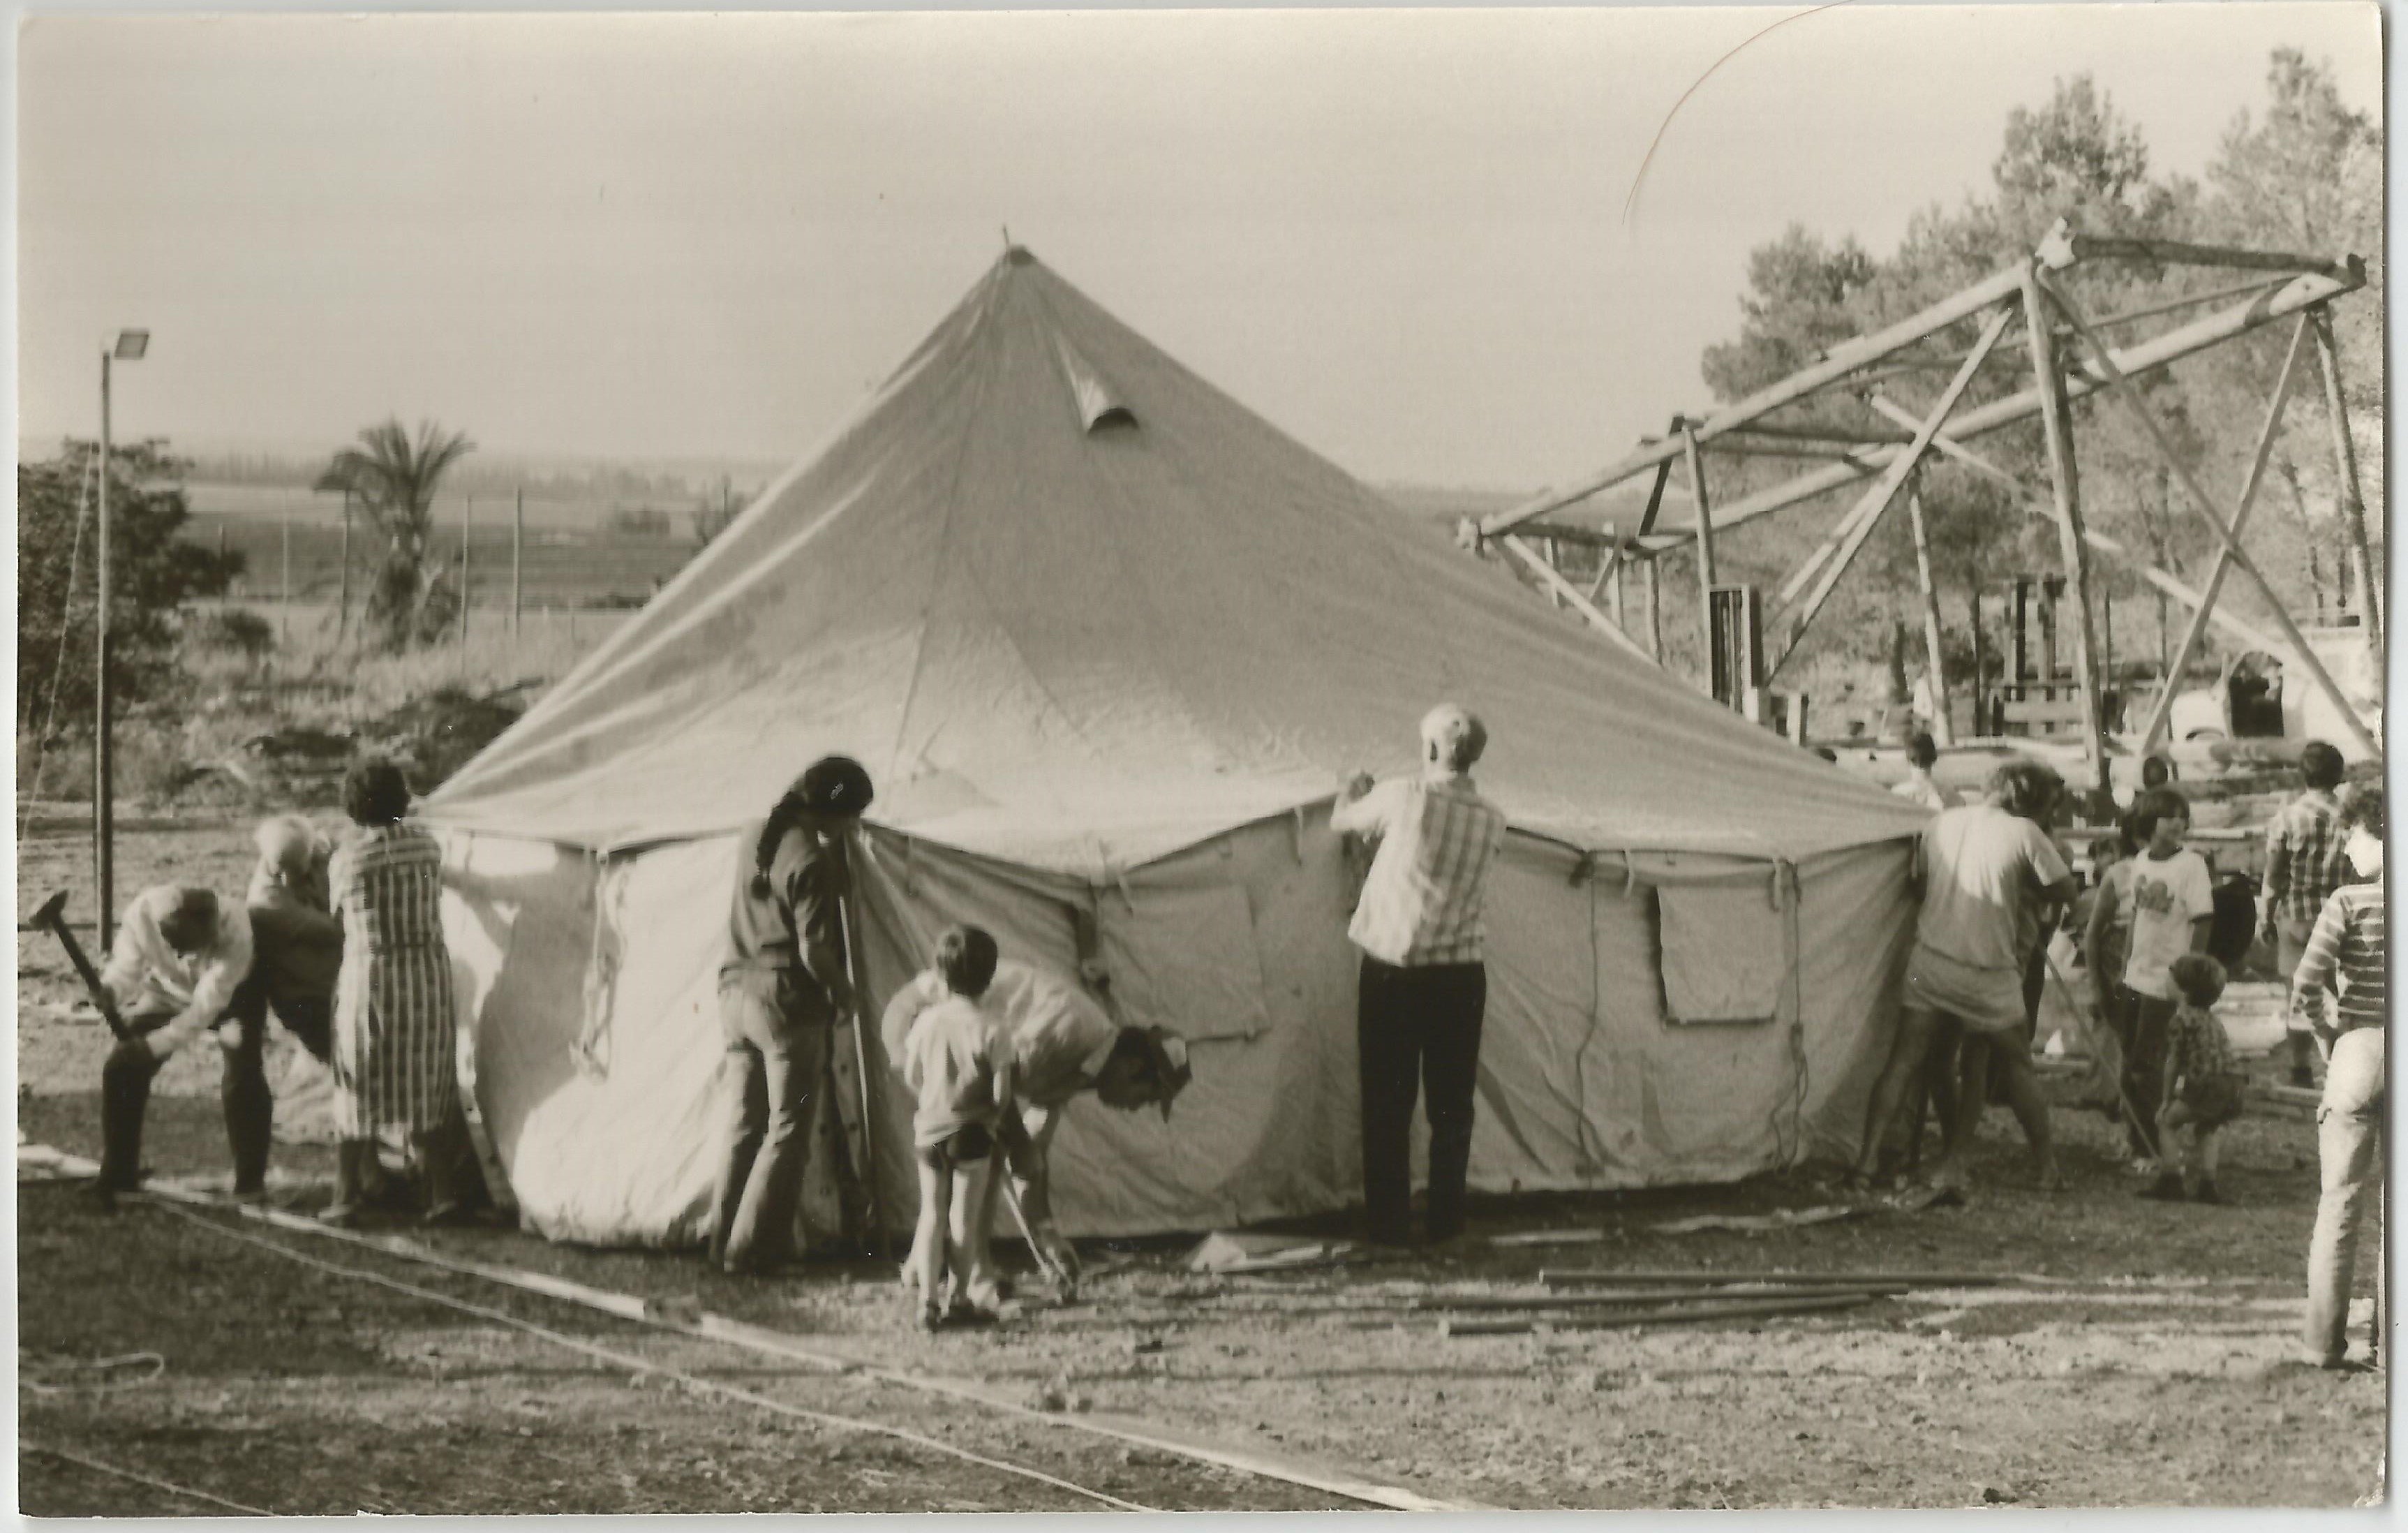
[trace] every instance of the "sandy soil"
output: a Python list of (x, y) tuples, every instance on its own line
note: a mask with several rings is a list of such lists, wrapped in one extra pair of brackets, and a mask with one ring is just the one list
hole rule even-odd
[[(2072, 1187), (2054, 1196), (2027, 1190), (2009, 1115), (1987, 1114), (1971, 1207), (1863, 1216), (1769, 1233), (1665, 1233), (1669, 1220), (1830, 1203), (1829, 1189), (1804, 1173), (1725, 1188), (1477, 1202), (1471, 1237), (1453, 1251), (1271, 1276), (1213, 1278), (1185, 1271), (1186, 1239), (1090, 1248), (1103, 1272), (1073, 1306), (1032, 1297), (992, 1332), (919, 1334), (882, 1263), (818, 1264), (742, 1284), (676, 1254), (581, 1251), (493, 1228), (426, 1233), (429, 1244), (744, 1318), (912, 1370), (982, 1383), (1027, 1402), (1131, 1415), (1336, 1463), (1436, 1495), (1511, 1507), (2346, 1505), (2379, 1489), (2386, 1378), (2329, 1376), (2294, 1362), (2315, 1179), (2313, 1125), (2302, 1112), (2258, 1111), (2227, 1136), (2224, 1209), (2138, 1201), (2101, 1117), (2068, 1109), (2056, 1115)], [(20, 1186), (24, 1510), (54, 1513), (208, 1511), (46, 1456), (32, 1445), (57, 1446), (277, 1512), (1060, 1509), (1092, 1502), (908, 1444), (796, 1423), (243, 1246), (156, 1208), (100, 1219), (65, 1185)], [(1345, 1505), (1332, 1497), (652, 1332), (546, 1300), (282, 1235), (281, 1241), (819, 1411), (896, 1422), (1150, 1506), (1261, 1508)], [(1841, 1313), (1702, 1326), (1442, 1339), (1432, 1306), (1451, 1297), (1535, 1294), (1540, 1269), (1570, 1266), (1730, 1270), (1971, 1269), (2045, 1282), (1914, 1292)], [(70, 977), (47, 943), (20, 937), (20, 1112), (29, 1138), (92, 1153), (98, 1024), (69, 1018)], [(213, 1063), (179, 1059), (163, 1077), (147, 1158), (164, 1173), (222, 1173)], [(247, 861), (237, 825), (162, 820), (125, 838), (121, 888), (171, 875), (234, 888)], [(21, 865), (21, 899), (79, 878), (79, 829), (37, 826)], [(324, 1151), (279, 1146), (285, 1199), (303, 1209), (323, 1199)], [(79, 1364), (141, 1350), (163, 1355), (156, 1378), (103, 1391)], [(1551, 1249), (1490, 1245), (1493, 1234), (1575, 1226), (1604, 1231), (1598, 1244)]]

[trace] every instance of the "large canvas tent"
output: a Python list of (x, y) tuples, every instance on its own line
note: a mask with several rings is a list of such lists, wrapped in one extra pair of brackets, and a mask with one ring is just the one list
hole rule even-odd
[[(704, 1230), (718, 1130), (715, 969), (746, 828), (811, 758), (841, 750), (870, 766), (880, 794), (856, 846), (855, 950), (865, 994), (882, 998), (922, 965), (945, 924), (974, 919), (1014, 955), (1089, 977), (1126, 1020), (1167, 1024), (1194, 1039), (1195, 1081), (1171, 1118), (1074, 1108), (1055, 1146), (1056, 1211), (1072, 1234), (1182, 1229), (1342, 1207), (1357, 1194), (1354, 953), (1343, 936), (1358, 868), (1326, 824), (1332, 791), (1352, 769), (1410, 770), (1417, 718), (1441, 697), (1481, 711), (1493, 739), (1479, 778), (1512, 826), (1488, 896), (1491, 982), (1471, 1172), (1475, 1189), (1574, 1188), (1731, 1179), (1854, 1142), (1910, 931), (1905, 865), (1924, 813), (1788, 745), (1575, 623), (1189, 372), (1022, 250), (1004, 256), (840, 433), (764, 493), (685, 572), (428, 801), (457, 881), (445, 918), (472, 1024), (477, 1100), (520, 1209), (543, 1232), (592, 1241), (684, 1242)], [(863, 1044), (885, 1224), (910, 1215), (909, 1103), (868, 1030)]]

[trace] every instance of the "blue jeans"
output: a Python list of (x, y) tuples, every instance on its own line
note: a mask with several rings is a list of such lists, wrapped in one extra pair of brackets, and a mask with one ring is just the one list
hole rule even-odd
[[(2371, 1026), (2343, 1034), (2332, 1048), (2318, 1120), (2322, 1186), (2309, 1254), (2308, 1347), (2328, 1359), (2345, 1354), (2347, 1318), (2360, 1238), (2370, 1211), (2381, 1219), (2386, 1099), (2384, 1029)], [(2381, 1282), (2377, 1279), (2377, 1316), (2372, 1333), (2379, 1349), (2381, 1334)]]
[(823, 1020), (796, 1020), (789, 1010), (749, 988), (730, 985), (720, 992), (721, 1022), (726, 1043), (724, 1153), (717, 1181), (710, 1256), (723, 1266), (738, 1268), (768, 1266), (789, 1254), (821, 1085), (827, 1067), (831, 1028)]

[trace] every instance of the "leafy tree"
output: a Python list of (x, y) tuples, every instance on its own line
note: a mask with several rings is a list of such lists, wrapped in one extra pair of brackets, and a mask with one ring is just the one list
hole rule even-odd
[[(19, 738), (79, 732), (89, 726), (93, 708), (93, 665), (97, 583), (95, 522), (97, 508), (96, 445), (69, 439), (55, 458), (18, 466), (17, 681)], [(191, 517), (181, 481), (189, 465), (170, 454), (163, 439), (112, 446), (109, 464), (112, 575), (111, 689), (122, 705), (161, 695), (172, 676), (179, 616), (188, 602), (222, 595), (243, 567), (243, 557), (184, 541), (178, 536)]]
[(454, 593), (431, 548), (434, 500), (445, 472), (475, 448), (465, 433), (444, 433), (433, 422), (422, 422), (414, 438), (396, 418), (361, 431), (358, 446), (339, 450), (315, 483), (320, 491), (346, 491), (355, 497), (373, 526), (385, 537), (388, 545), (370, 582), (365, 622), (388, 650), (400, 651), (415, 643), (433, 642), (447, 632), (462, 594)]

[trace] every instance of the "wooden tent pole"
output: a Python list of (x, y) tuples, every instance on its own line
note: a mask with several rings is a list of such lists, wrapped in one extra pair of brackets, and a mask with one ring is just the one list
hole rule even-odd
[(2039, 262), (2027, 265), (2023, 297), (2028, 345), (2039, 395), (2060, 549), (2076, 613), (2076, 678), (2081, 704), (2086, 758), (2099, 805), (2112, 802), (2109, 761), (2105, 750), (2098, 661), (2090, 601), (2088, 551), (2085, 541), (2070, 405), (2051, 324), (2047, 299), (2041, 285)]
[(1648, 652), (1656, 664), (1661, 665), (1663, 656), (1663, 635), (1661, 618), (1661, 592), (1660, 568), (1657, 560), (1651, 555), (1644, 564), (1644, 581), (1648, 609)]
[(2276, 621), (2310, 675), (2332, 701), (2351, 734), (2367, 754), (2380, 759), (2382, 748), (2309, 644), (2271, 583), (2236, 541), (2150, 408), (2128, 384), (2129, 379), (2114, 361), (2103, 342), (2062, 294), (2052, 294), (2057, 307), (2093, 353), (2106, 375), (2107, 385), (2144, 431), (2184, 490), (2194, 512), (2230, 553), (2233, 562), (2263, 594)]
[(1717, 579), (1709, 493), (1698, 442), (1694, 429), (1684, 423), (1682, 432), (1686, 467), (1695, 511), (1696, 569), (1698, 585), (1698, 610), (1700, 623), (1699, 680), (1701, 689), (1711, 697), (1713, 694), (1713, 588)]
[(1605, 523), (1602, 529), (1609, 544), (1604, 565), (1599, 577), (1599, 587), (1606, 593), (1608, 599), (1608, 613), (1617, 627), (1623, 626), (1626, 621), (1623, 575), (1624, 558), (1615, 523)]
[[(2237, 539), (2245, 527), (2281, 428), (2287, 399), (2310, 337), (2310, 321), (2303, 315), (2296, 326), (2270, 400), (2257, 448), (2229, 523), (2230, 531)], [(2229, 552), (2220, 552), (2201, 592), (2201, 605), (2195, 609), (2180, 641), (2164, 669), (2164, 687), (2142, 735), (2141, 751), (2144, 754), (2153, 750), (2167, 729), (2177, 685), (2197, 651), (2231, 564)]]
[(1931, 565), (1926, 520), (1920, 490), (1921, 475), (1917, 475), (1908, 488), (1908, 508), (1913, 533), (1923, 610), (1928, 686), (1933, 714), (1933, 733), (1938, 745), (1953, 747), (1954, 739), (1942, 664), (1942, 629)]
[(2338, 501), (2358, 570), (2358, 583), (2362, 624), (2378, 677), (2384, 665), (2383, 618), (2379, 606), (2380, 588), (2370, 546), (2353, 437), (2349, 426), (2340, 368), (2340, 359), (2328, 305), (2311, 309), (2320, 363), (2320, 371), (2334, 449)]

